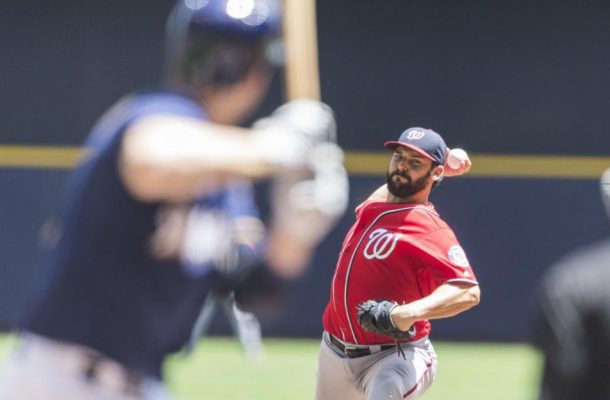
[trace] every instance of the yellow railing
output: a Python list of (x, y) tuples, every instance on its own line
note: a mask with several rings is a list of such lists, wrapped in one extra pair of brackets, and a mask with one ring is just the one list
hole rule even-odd
[[(473, 167), (467, 177), (538, 178), (581, 179), (597, 179), (603, 171), (610, 167), (610, 157), (595, 156), (541, 155), (508, 155), (482, 154), (476, 153), (471, 155)], [(64, 146), (32, 146), (2, 145), (0, 149), (0, 168), (33, 168), (68, 169), (73, 167), (83, 155), (83, 148)], [(383, 175), (387, 168), (390, 156), (388, 152), (372, 152), (346, 151), (346, 165), (350, 174), (355, 175), (376, 176)]]

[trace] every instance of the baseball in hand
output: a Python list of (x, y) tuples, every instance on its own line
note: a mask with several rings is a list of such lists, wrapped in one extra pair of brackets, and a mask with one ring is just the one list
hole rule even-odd
[(469, 158), (465, 150), (459, 148), (455, 148), (450, 150), (447, 158), (447, 165), (452, 169), (459, 169)]

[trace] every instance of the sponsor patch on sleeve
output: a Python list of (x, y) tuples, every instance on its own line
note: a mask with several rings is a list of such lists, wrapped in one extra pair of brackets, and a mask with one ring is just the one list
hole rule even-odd
[(464, 251), (461, 246), (457, 245), (452, 245), (448, 250), (448, 257), (451, 262), (457, 266), (462, 267), (469, 267), (469, 262)]

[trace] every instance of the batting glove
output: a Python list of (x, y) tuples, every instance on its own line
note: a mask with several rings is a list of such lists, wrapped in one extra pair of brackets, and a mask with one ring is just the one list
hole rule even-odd
[(348, 205), (349, 193), (348, 175), (343, 165), (343, 153), (339, 146), (333, 143), (320, 143), (314, 147), (308, 156), (308, 165), (311, 175), (288, 171), (284, 171), (277, 175), (273, 181), (272, 192), (273, 219), (275, 226), (283, 232), (296, 232), (300, 242), (310, 246), (315, 246), (329, 233), (344, 213)]
[(285, 168), (296, 168), (303, 167), (308, 161), (310, 150), (317, 144), (323, 142), (336, 142), (336, 125), (333, 112), (330, 107), (321, 102), (304, 99), (300, 99), (285, 104), (280, 107), (269, 117), (257, 121), (254, 125), (254, 145), (266, 161), (280, 169)]

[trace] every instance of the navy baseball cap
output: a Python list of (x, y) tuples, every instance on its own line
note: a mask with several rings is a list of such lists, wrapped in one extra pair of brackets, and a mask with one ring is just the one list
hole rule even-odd
[(436, 132), (432, 130), (418, 127), (413, 127), (407, 129), (402, 133), (397, 141), (388, 141), (384, 143), (385, 148), (394, 149), (398, 146), (404, 146), (416, 151), (439, 165), (444, 165), (446, 159), (447, 147), (442, 137)]

